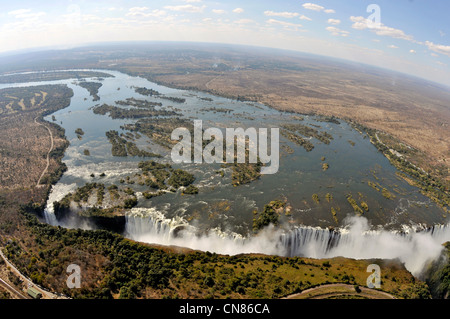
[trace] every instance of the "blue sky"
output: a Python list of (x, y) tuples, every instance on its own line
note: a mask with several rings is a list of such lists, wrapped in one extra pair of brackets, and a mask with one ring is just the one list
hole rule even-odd
[[(314, 0), (310, 1), (290, 0), (269, 1), (265, 0), (249, 0), (245, 1), (171, 0), (162, 1), (126, 0), (90, 1), (82, 0), (0, 1), (0, 52), (39, 47), (68, 48), (93, 42), (143, 40), (191, 41), (245, 44), (295, 50), (346, 59), (400, 71), (450, 85), (450, 0)], [(368, 12), (367, 7), (371, 4), (376, 4), (376, 10)], [(370, 16), (379, 12), (380, 20), (373, 20)]]

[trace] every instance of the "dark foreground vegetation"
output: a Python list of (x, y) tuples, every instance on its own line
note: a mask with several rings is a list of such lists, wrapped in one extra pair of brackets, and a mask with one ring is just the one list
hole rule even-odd
[[(22, 212), (30, 237), (25, 243), (13, 239), (4, 249), (6, 256), (38, 284), (60, 291), (74, 298), (271, 298), (277, 298), (301, 291), (308, 288), (327, 283), (345, 283), (364, 286), (367, 277), (366, 268), (370, 263), (377, 262), (382, 266), (384, 290), (402, 298), (429, 298), (430, 294), (425, 284), (415, 280), (402, 266), (394, 262), (377, 260), (371, 261), (336, 258), (324, 260), (316, 260), (305, 258), (286, 258), (273, 256), (251, 255), (225, 256), (207, 252), (199, 252), (187, 250), (175, 250), (159, 247), (153, 247), (128, 240), (119, 235), (106, 231), (87, 231), (71, 229), (57, 228), (38, 222), (35, 216)], [(71, 263), (79, 264), (83, 272), (82, 289), (68, 289), (65, 283), (67, 275), (65, 269)]]

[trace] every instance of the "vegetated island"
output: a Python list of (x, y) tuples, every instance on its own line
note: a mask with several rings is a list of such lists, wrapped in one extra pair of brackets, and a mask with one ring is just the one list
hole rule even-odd
[(139, 149), (135, 143), (131, 141), (129, 141), (123, 137), (119, 136), (118, 132), (114, 130), (109, 130), (111, 131), (106, 132), (106, 136), (111, 144), (112, 145), (111, 152), (113, 156), (124, 157), (128, 156), (149, 157), (160, 157), (162, 155)]
[(106, 187), (103, 183), (92, 182), (78, 188), (74, 192), (67, 194), (62, 200), (53, 202), (54, 212), (57, 220), (61, 220), (75, 213), (78, 217), (90, 219), (95, 222), (98, 227), (120, 232), (124, 230), (125, 225), (125, 221), (124, 217), (125, 211), (134, 207), (139, 203), (135, 192), (131, 187), (135, 185), (147, 186), (149, 190), (142, 192), (143, 198), (150, 199), (156, 196), (161, 196), (169, 192), (175, 192), (180, 189), (183, 194), (188, 195), (197, 194), (199, 191), (197, 187), (193, 185), (195, 178), (192, 174), (181, 169), (174, 169), (170, 164), (163, 164), (153, 161), (143, 161), (138, 164), (141, 172), (120, 180), (121, 185), (110, 185)]
[(18, 74), (8, 74), (0, 76), (0, 84), (11, 83), (23, 83), (30, 82), (51, 81), (71, 79), (76, 79), (81, 80), (87, 78), (103, 78), (114, 77), (113, 75), (101, 72), (93, 71), (53, 71), (49, 72), (41, 72)]
[(76, 84), (88, 90), (90, 94), (93, 98), (93, 101), (97, 101), (101, 99), (100, 98), (98, 95), (98, 91), (103, 84), (98, 82), (93, 82), (81, 81)]

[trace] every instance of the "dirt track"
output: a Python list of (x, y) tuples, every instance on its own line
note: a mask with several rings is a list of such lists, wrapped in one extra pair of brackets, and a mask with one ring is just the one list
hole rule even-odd
[(50, 163), (50, 154), (53, 149), (54, 145), (54, 142), (53, 135), (49, 127), (48, 127), (44, 124), (37, 122), (37, 118), (38, 118), (37, 116), (34, 120), (34, 122), (38, 125), (44, 126), (48, 131), (50, 136), (51, 145), (49, 150), (47, 154), (46, 161), (46, 166), (39, 178), (37, 183), (35, 187), (39, 187), (41, 180), (46, 173), (47, 173)]
[(288, 296), (283, 299), (325, 299), (333, 297), (349, 296), (362, 297), (373, 299), (397, 299), (392, 295), (382, 291), (371, 289), (363, 287), (359, 287), (360, 292), (356, 292), (354, 285), (342, 284), (330, 284), (328, 285), (324, 285), (308, 289), (300, 293)]

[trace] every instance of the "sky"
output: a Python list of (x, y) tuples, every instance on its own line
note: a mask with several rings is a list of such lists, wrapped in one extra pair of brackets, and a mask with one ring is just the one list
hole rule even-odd
[(309, 1), (285, 0), (210, 1), (206, 0), (98, 0), (22, 0), (10, 1), (0, 0), (0, 52), (37, 48), (71, 48), (92, 43), (118, 41), (183, 41), (240, 44), (286, 49), (334, 57), (377, 66), (414, 75), (450, 86), (450, 0), (313, 0)]

